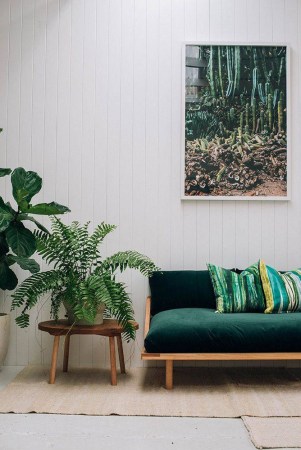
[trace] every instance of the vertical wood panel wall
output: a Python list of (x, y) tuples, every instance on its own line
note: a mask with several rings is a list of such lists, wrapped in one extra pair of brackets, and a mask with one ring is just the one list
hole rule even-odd
[[(20, 165), (39, 172), (43, 176), (44, 184), (39, 200), (55, 200), (69, 205), (72, 211), (65, 220), (91, 221), (92, 226), (103, 220), (118, 225), (118, 229), (108, 240), (103, 249), (105, 255), (120, 249), (135, 249), (151, 256), (162, 269), (204, 269), (208, 261), (228, 267), (243, 267), (261, 258), (283, 270), (301, 266), (301, 175), (300, 123), (301, 0), (0, 0), (0, 124), (5, 130), (0, 136), (0, 166), (16, 167)], [(181, 43), (190, 40), (208, 42), (286, 42), (291, 48), (291, 92), (292, 202), (215, 201), (209, 202), (180, 202), (182, 56)], [(37, 331), (37, 321), (49, 318), (47, 303), (43, 302), (34, 309), (30, 329), (20, 330), (12, 323), (10, 346), (6, 364), (49, 363), (52, 339)], [(108, 363), (107, 349), (103, 338), (74, 337), (70, 357), (72, 365), (96, 365)], [(123, 278), (131, 292), (138, 322), (143, 326), (144, 302), (148, 291), (147, 282), (138, 273), (126, 273)], [(126, 347), (126, 358), (135, 365), (140, 365), (139, 354), (144, 342), (141, 328), (136, 342)], [(10, 197), (9, 180), (0, 179), (1, 196)], [(2, 293), (1, 302), (5, 311), (10, 310), (10, 296)]]

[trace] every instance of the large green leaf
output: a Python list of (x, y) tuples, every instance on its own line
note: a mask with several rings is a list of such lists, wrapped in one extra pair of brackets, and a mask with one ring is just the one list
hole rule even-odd
[(5, 235), (2, 231), (2, 233), (0, 233), (0, 258), (1, 256), (1, 255), (5, 255), (9, 250), (9, 248), (6, 241)]
[(35, 172), (27, 171), (23, 168), (19, 167), (12, 172), (11, 179), (13, 190), (13, 195), (15, 199), (21, 210), (26, 210), (33, 196), (37, 194), (40, 190), (42, 186), (42, 180), (40, 176)]
[(10, 247), (15, 254), (20, 257), (29, 257), (35, 252), (36, 248), (36, 241), (34, 236), (32, 232), (26, 228), (25, 228), (23, 224), (19, 222), (12, 222), (6, 232), (5, 231), (7, 242)]
[(5, 260), (1, 260), (0, 263), (0, 289), (5, 290), (12, 290), (17, 286), (18, 282), (18, 280), (14, 272), (9, 268), (7, 263)]
[(14, 216), (11, 209), (9, 205), (5, 204), (1, 196), (0, 199), (0, 232), (2, 232), (6, 230), (14, 218)]
[(28, 208), (27, 212), (32, 214), (47, 215), (52, 215), (63, 214), (66, 212), (70, 212), (70, 209), (67, 207), (59, 204), (55, 202), (50, 202), (52, 203), (43, 203), (32, 206)]
[(48, 234), (49, 234), (49, 231), (39, 222), (34, 218), (25, 213), (22, 213), (18, 215), (18, 220), (21, 221), (28, 220), (36, 224), (37, 227), (42, 231)]
[(0, 168), (0, 177), (3, 177), (10, 174), (11, 173), (11, 169), (7, 168)]
[(13, 263), (17, 263), (23, 270), (28, 270), (32, 273), (36, 273), (39, 272), (40, 268), (39, 264), (33, 259), (28, 258), (24, 257), (17, 257), (19, 256), (9, 254), (8, 256), (7, 254), (7, 261), (9, 266), (15, 264)]

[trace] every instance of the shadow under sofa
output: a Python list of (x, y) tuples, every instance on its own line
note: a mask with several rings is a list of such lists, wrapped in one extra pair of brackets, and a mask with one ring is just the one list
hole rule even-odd
[(196, 271), (186, 271), (169, 271), (157, 272), (149, 279), (151, 294), (146, 301), (144, 350), (141, 354), (142, 360), (162, 360), (166, 362), (166, 389), (173, 389), (173, 361), (178, 360), (203, 360), (301, 360), (301, 313), (268, 314), (260, 313), (232, 313), (224, 314), (216, 313), (215, 298), (208, 270)]

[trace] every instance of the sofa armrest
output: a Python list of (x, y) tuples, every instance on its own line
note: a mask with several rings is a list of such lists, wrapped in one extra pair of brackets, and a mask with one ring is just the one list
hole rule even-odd
[(151, 311), (151, 298), (149, 295), (146, 300), (145, 320), (144, 333), (144, 338), (145, 338), (148, 332), (150, 327)]

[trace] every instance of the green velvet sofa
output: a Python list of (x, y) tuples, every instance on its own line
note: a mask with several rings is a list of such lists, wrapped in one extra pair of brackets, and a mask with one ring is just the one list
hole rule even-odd
[(151, 294), (146, 303), (144, 350), (141, 355), (143, 360), (162, 360), (166, 362), (166, 389), (173, 389), (173, 361), (180, 360), (301, 360), (301, 313), (281, 314), (247, 313), (216, 314), (214, 294), (208, 270), (202, 271), (171, 271), (157, 272), (149, 279)]

